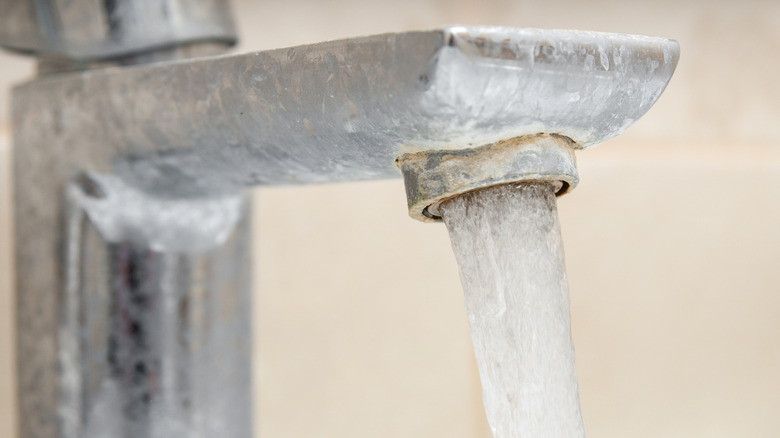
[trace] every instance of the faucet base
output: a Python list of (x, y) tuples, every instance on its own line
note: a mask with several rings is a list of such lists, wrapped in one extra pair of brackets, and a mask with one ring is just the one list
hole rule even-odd
[(251, 217), (248, 199), (239, 194), (209, 199), (156, 199), (129, 188), (114, 176), (84, 172), (68, 185), (66, 193), (64, 283), (58, 310), (57, 337), (57, 361), (60, 377), (56, 394), (59, 432), (55, 434), (27, 434), (23, 437), (98, 438), (110, 436), (120, 438), (205, 437), (248, 438), (252, 435), (251, 352)]

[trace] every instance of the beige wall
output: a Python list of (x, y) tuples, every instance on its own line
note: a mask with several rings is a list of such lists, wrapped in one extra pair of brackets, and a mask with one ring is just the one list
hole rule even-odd
[[(777, 84), (780, 47), (780, 3), (772, 1), (707, 2), (590, 0), (504, 1), (269, 1), (236, 4), (243, 42), (239, 50), (264, 49), (356, 35), (431, 27), (448, 23), (570, 28), (654, 35), (677, 39), (683, 48), (678, 72), (657, 106), (623, 136), (579, 157), (582, 184), (559, 202), (571, 285), (573, 326), (586, 427), (592, 437), (777, 437), (780, 433), (780, 269), (780, 88)], [(401, 181), (258, 190), (257, 195), (256, 261), (256, 377), (259, 432), (265, 437), (488, 437), (466, 325), (456, 267), (443, 226), (418, 224), (406, 217)], [(0, 252), (0, 436), (10, 436), (13, 429), (9, 171), (7, 135), (7, 86), (31, 72), (30, 62), (0, 54)]]

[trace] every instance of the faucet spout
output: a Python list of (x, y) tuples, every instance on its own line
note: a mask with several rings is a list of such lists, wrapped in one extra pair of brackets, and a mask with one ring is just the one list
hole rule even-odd
[[(20, 86), (15, 92), (16, 127), (24, 144), (49, 144), (51, 132), (78, 151), (60, 155), (63, 170), (75, 166), (103, 172), (112, 171), (152, 194), (175, 196), (190, 196), (229, 191), (253, 185), (377, 179), (398, 176), (392, 160), (399, 154), (431, 150), (459, 150), (538, 133), (558, 134), (570, 138), (577, 148), (587, 148), (616, 136), (648, 110), (669, 81), (678, 59), (678, 43), (666, 39), (594, 33), (528, 29), (450, 27), (440, 30), (381, 35), (262, 52), (58, 76)], [(39, 155), (61, 154), (48, 148)]]

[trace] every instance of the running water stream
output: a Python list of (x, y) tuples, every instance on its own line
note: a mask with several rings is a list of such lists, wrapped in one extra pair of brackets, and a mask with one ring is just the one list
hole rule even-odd
[(482, 385), (485, 410), (495, 438), (577, 438), (585, 436), (580, 410), (570, 326), (569, 296), (554, 187), (547, 183), (523, 183), (496, 186), (460, 195), (442, 204), (441, 209), (459, 266), (473, 343)]

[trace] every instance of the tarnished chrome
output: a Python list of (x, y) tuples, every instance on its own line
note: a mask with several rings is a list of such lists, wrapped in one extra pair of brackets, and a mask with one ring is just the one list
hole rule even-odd
[(39, 76), (98, 69), (113, 67), (120, 67), (158, 62), (162, 62), (187, 59), (201, 57), (223, 55), (228, 49), (227, 45), (211, 42), (201, 42), (159, 49), (105, 60), (76, 60), (54, 55), (43, 55), (38, 58), (37, 67), (37, 72)]
[(561, 195), (577, 186), (578, 178), (573, 143), (568, 138), (557, 135), (539, 134), (515, 138), (476, 148), (448, 151), (427, 151), (401, 155), (395, 160), (403, 173), (410, 217), (425, 222), (442, 220), (439, 205), (450, 198), (471, 191), (501, 184), (536, 181), (548, 181), (556, 185), (556, 194)]
[(251, 308), (249, 212), (243, 196), (235, 195), (212, 199), (164, 200), (149, 198), (109, 176), (81, 174), (67, 188), (65, 287), (59, 307), (58, 353), (60, 438), (88, 438), (251, 437)]
[[(23, 438), (53, 438), (89, 423), (87, 401), (59, 405), (60, 390), (85, 377), (74, 366), (59, 368), (77, 344), (69, 334), (79, 330), (78, 324), (59, 325), (61, 313), (84, 293), (78, 266), (107, 266), (127, 254), (136, 266), (154, 273), (147, 284), (158, 284), (161, 296), (169, 296), (168, 290), (187, 295), (179, 286), (162, 286), (167, 270), (196, 265), (206, 277), (244, 259), (243, 252), (231, 249), (241, 232), (208, 253), (178, 249), (155, 231), (188, 226), (159, 214), (137, 216), (119, 203), (81, 199), (97, 261), (85, 263), (79, 246), (69, 245), (70, 263), (62, 258), (63, 224), (78, 224), (59, 207), (67, 186), (80, 171), (111, 176), (95, 179), (122, 199), (141, 199), (155, 210), (176, 202), (208, 203), (227, 199), (251, 185), (364, 180), (400, 176), (393, 159), (402, 154), (438, 151), (462, 151), (528, 135), (551, 134), (571, 140), (571, 149), (587, 148), (617, 135), (648, 110), (669, 81), (679, 56), (677, 43), (663, 39), (593, 33), (524, 29), (455, 27), (438, 30), (373, 36), (256, 53), (48, 76), (15, 88), (13, 105), (19, 368), (20, 429)], [(127, 294), (112, 281), (95, 277), (105, 296)], [(141, 257), (163, 250), (158, 263)], [(190, 274), (173, 275), (179, 281), (187, 282)], [(79, 414), (60, 409), (79, 405)], [(150, 229), (139, 229), (139, 221), (149, 221)], [(157, 422), (143, 421), (145, 431)], [(119, 272), (108, 271), (108, 277), (121, 277)], [(65, 278), (70, 288), (62, 293)], [(70, 232), (71, 240), (83, 235)]]
[(84, 62), (125, 57), (145, 52), (198, 42), (213, 42), (228, 45), (234, 44), (237, 38), (228, 0), (114, 0), (110, 1), (80, 0), (0, 0), (0, 45), (11, 50)]
[(15, 107), (17, 131), (35, 138), (49, 131), (44, 125), (59, 124), (61, 141), (77, 144), (80, 151), (97, 150), (73, 161), (73, 153), (60, 159), (117, 172), (129, 182), (142, 185), (147, 192), (177, 194), (229, 191), (252, 185), (358, 180), (398, 176), (393, 160), (399, 153), (435, 149), (462, 149), (541, 132), (565, 135), (583, 149), (616, 136), (642, 115), (662, 92), (677, 61), (677, 44), (670, 40), (594, 33), (491, 28), (455, 28), (436, 31), (382, 35), (262, 52), (130, 69), (114, 69), (58, 77), (17, 87)]

